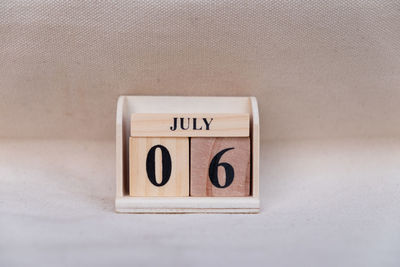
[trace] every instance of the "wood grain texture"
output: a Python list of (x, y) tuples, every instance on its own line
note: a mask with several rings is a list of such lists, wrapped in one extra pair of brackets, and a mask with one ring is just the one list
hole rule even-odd
[(199, 137), (203, 136), (208, 137), (216, 137), (220, 136), (235, 137), (248, 137), (249, 135), (250, 121), (248, 113), (222, 113), (218, 114), (206, 113), (167, 113), (163, 114), (159, 113), (133, 113), (131, 117), (131, 136), (136, 137)]
[[(130, 196), (189, 196), (189, 138), (158, 138), (130, 137), (130, 148), (129, 152), (130, 156), (130, 169), (129, 192)], [(146, 167), (146, 159), (151, 148), (158, 145), (162, 145), (167, 149), (171, 158), (171, 172), (170, 177), (167, 183), (161, 186), (156, 186), (150, 181)], [(161, 183), (163, 170), (162, 159), (162, 154), (160, 149), (155, 149), (155, 175), (157, 183)]]
[[(191, 138), (191, 168), (190, 195), (196, 197), (227, 197), (250, 196), (250, 138), (247, 137), (241, 138), (221, 137), (223, 138)], [(230, 149), (223, 153), (218, 163), (227, 162), (233, 167), (234, 173), (234, 177), (232, 183), (225, 188), (217, 188), (211, 181), (209, 173), (210, 163), (217, 154), (226, 149)], [(217, 170), (219, 185), (223, 187), (226, 183), (226, 169), (222, 166), (218, 166)]]

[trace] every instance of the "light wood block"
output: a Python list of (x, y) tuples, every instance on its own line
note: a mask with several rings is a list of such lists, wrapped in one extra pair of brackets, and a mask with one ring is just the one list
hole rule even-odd
[(229, 197), (250, 196), (250, 138), (246, 137), (240, 138), (223, 137), (221, 138), (191, 138), (191, 168), (190, 195), (196, 197)]
[(173, 114), (151, 113), (134, 113), (131, 117), (131, 136), (138, 137), (204, 137), (216, 137), (220, 136), (233, 137), (248, 137), (250, 124), (249, 119), (249, 114), (243, 113), (222, 113), (218, 114), (200, 113), (177, 113)]
[(180, 197), (189, 195), (189, 138), (158, 138), (130, 137), (130, 169), (129, 192), (129, 196), (173, 196)]

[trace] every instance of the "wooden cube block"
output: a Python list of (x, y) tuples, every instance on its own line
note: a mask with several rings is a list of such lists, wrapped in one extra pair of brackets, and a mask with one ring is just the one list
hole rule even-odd
[(164, 138), (130, 137), (130, 173), (129, 188), (130, 196), (189, 196), (189, 138)]
[(197, 197), (217, 197), (250, 196), (250, 138), (246, 137), (222, 137), (220, 138), (191, 138), (191, 168), (190, 195)]
[(248, 113), (197, 113), (193, 114), (189, 113), (133, 113), (131, 116), (131, 136), (136, 137), (220, 137), (248, 137), (250, 128), (250, 117)]

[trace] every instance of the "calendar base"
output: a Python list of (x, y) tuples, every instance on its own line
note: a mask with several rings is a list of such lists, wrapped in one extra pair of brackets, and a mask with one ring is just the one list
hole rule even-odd
[(260, 202), (258, 198), (250, 197), (130, 197), (126, 196), (126, 197), (117, 198), (115, 202), (116, 211), (120, 213), (258, 213), (260, 208)]

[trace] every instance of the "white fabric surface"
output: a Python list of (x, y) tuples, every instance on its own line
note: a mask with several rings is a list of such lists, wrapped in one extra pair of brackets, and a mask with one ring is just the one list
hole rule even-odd
[[(224, 264), (231, 266), (400, 266), (400, 2), (394, 0), (304, 1), (220, 0), (58, 1), (36, 0), (1, 0), (0, 9), (0, 266), (159, 266), (220, 266)], [(115, 169), (114, 154), (115, 111), (117, 96), (122, 94), (169, 95), (255, 95), (259, 102), (263, 144), (261, 154), (261, 188), (262, 212), (257, 215), (129, 215), (113, 213)]]
[(114, 184), (114, 143), (93, 141), (32, 141), (4, 140), (0, 142), (0, 168), (2, 173), (0, 181), (0, 266), (175, 266), (389, 266), (397, 267), (400, 263), (400, 140), (353, 140), (278, 142), (266, 142), (262, 149), (261, 187), (262, 211), (257, 215), (202, 214), (198, 215), (147, 215), (117, 214), (113, 212)]

